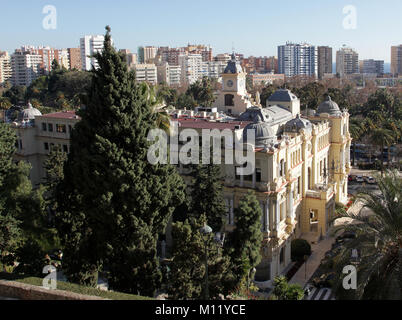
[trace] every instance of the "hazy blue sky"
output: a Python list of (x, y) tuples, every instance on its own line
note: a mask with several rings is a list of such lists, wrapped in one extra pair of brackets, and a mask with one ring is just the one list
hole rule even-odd
[[(214, 53), (231, 52), (233, 42), (236, 51), (248, 55), (277, 55), (277, 45), (283, 44), (287, 41), (306, 42), (317, 45), (330, 45), (336, 50), (344, 44), (355, 48), (359, 53), (361, 59), (382, 59), (389, 63), (390, 57), (390, 45), (402, 44), (402, 0), (396, 0), (249, 0), (243, 1), (199, 0), (141, 0), (20, 0), (9, 1), (1, 0), (0, 17), (0, 50), (12, 51), (23, 44), (48, 45), (59, 48), (79, 46), (79, 38), (86, 34), (103, 34), (105, 25), (109, 24), (112, 28), (112, 34), (117, 48), (129, 48), (134, 51), (141, 45), (172, 46), (182, 46), (188, 43), (197, 43), (210, 44), (214, 49)], [(57, 8), (57, 30), (45, 30), (42, 26), (42, 21), (45, 16), (42, 12), (43, 6), (50, 4)], [(344, 30), (343, 25), (344, 15), (342, 11), (345, 5), (354, 5), (357, 10), (357, 28), (353, 30)]]

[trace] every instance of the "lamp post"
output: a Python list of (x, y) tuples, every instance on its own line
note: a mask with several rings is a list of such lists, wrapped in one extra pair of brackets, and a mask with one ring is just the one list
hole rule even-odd
[(208, 235), (212, 233), (212, 228), (205, 224), (204, 227), (201, 228), (200, 231), (204, 238), (205, 248), (205, 293), (204, 291), (205, 296), (205, 300), (208, 300), (209, 298), (208, 279)]

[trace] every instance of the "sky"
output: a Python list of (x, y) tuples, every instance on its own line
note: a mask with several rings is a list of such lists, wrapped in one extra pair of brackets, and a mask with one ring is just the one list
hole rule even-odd
[[(20, 0), (16, 1), (0, 0), (0, 49), (11, 52), (23, 45), (43, 45), (57, 48), (78, 47), (80, 37), (89, 34), (104, 34), (106, 25), (110, 25), (115, 46), (136, 52), (138, 47), (148, 45), (176, 47), (190, 44), (204, 44), (213, 46), (214, 54), (235, 51), (245, 55), (264, 56), (277, 55), (277, 46), (288, 42), (305, 42), (315, 45), (328, 45), (334, 48), (334, 54), (344, 44), (353, 48), (359, 53), (359, 59), (380, 59), (390, 62), (390, 46), (402, 44), (402, 0), (242, 0), (223, 1), (219, 0), (78, 0)], [(47, 15), (41, 12), (46, 5), (53, 5), (57, 11), (57, 23), (55, 29), (45, 29), (42, 22)], [(343, 14), (344, 6), (353, 5), (356, 10), (356, 29), (344, 29), (344, 21), (350, 13)]]

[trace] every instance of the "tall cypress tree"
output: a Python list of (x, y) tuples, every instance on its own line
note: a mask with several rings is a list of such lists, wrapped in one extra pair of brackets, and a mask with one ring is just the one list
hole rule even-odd
[(148, 131), (155, 127), (155, 115), (152, 111), (148, 85), (136, 85), (134, 72), (129, 72), (123, 58), (116, 52), (111, 43), (110, 28), (106, 27), (106, 33), (103, 52), (95, 55), (99, 65), (98, 69), (92, 71), (92, 84), (87, 96), (86, 108), (81, 113), (82, 120), (76, 125), (72, 134), (71, 151), (65, 166), (64, 179), (57, 189), (58, 215), (58, 227), (60, 234), (64, 235), (65, 255), (64, 264), (66, 273), (71, 280), (94, 285), (97, 278), (97, 272), (105, 265), (110, 272), (109, 283), (113, 289), (147, 295), (152, 295), (160, 283), (161, 274), (156, 253), (157, 234), (163, 233), (175, 206), (180, 205), (184, 197), (184, 183), (171, 165), (151, 165), (147, 160), (148, 147), (152, 144), (147, 139)]
[(223, 192), (223, 187), (221, 179), (221, 170), (219, 165), (209, 164), (195, 165), (192, 174), (193, 178), (193, 182), (191, 196), (191, 214), (197, 219), (204, 214), (206, 215), (208, 225), (210, 225), (214, 232), (221, 232), (227, 213), (227, 209), (224, 201)]
[(229, 240), (227, 244), (228, 251), (230, 252), (233, 271), (237, 278), (237, 284), (238, 284), (247, 277), (248, 272), (259, 264), (261, 260), (261, 248), (263, 237), (261, 229), (262, 229), (261, 216), (262, 218), (262, 211), (254, 192), (249, 191), (240, 202), (238, 208), (235, 209), (236, 223), (236, 228), (229, 236)]

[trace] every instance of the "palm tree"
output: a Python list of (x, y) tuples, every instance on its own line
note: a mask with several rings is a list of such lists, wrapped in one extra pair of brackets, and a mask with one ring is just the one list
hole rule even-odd
[[(370, 135), (370, 139), (373, 144), (380, 147), (381, 149), (381, 174), (383, 174), (384, 160), (383, 152), (385, 145), (389, 149), (390, 147), (393, 143), (395, 139), (394, 133), (390, 130), (382, 128), (376, 128), (374, 129), (373, 129)], [(389, 158), (388, 160), (388, 165), (389, 163)]]
[(9, 99), (5, 97), (0, 97), (0, 109), (3, 110), (3, 117), (4, 123), (6, 120), (6, 110), (8, 110), (12, 105)]
[[(340, 276), (334, 286), (338, 298), (367, 299), (383, 299), (402, 298), (402, 180), (397, 171), (387, 171), (385, 176), (376, 175), (380, 192), (364, 190), (357, 197), (363, 204), (363, 208), (356, 216), (350, 213), (339, 214), (336, 219), (345, 217), (352, 218), (354, 223), (335, 227), (335, 231), (340, 230), (356, 232), (356, 238), (346, 243), (340, 253), (335, 259), (335, 269)], [(359, 257), (360, 261), (357, 266), (357, 289), (346, 291), (341, 284), (343, 279), (342, 270), (346, 265), (351, 265), (351, 249), (356, 249), (360, 252)], [(363, 209), (369, 209), (368, 213)]]
[(355, 164), (356, 152), (356, 142), (360, 140), (364, 133), (364, 130), (361, 125), (361, 122), (356, 119), (351, 119), (350, 124), (349, 130), (353, 140), (352, 141), (352, 155), (353, 153), (352, 162), (352, 166), (356, 165)]
[(159, 97), (158, 96), (155, 89), (155, 86), (151, 86), (151, 87), (147, 84), (145, 83), (140, 84), (146, 89), (148, 90), (148, 99), (150, 100), (151, 104), (152, 110), (155, 116), (155, 121), (156, 127), (163, 130), (168, 133), (170, 130), (170, 117), (167, 111), (166, 103)]

